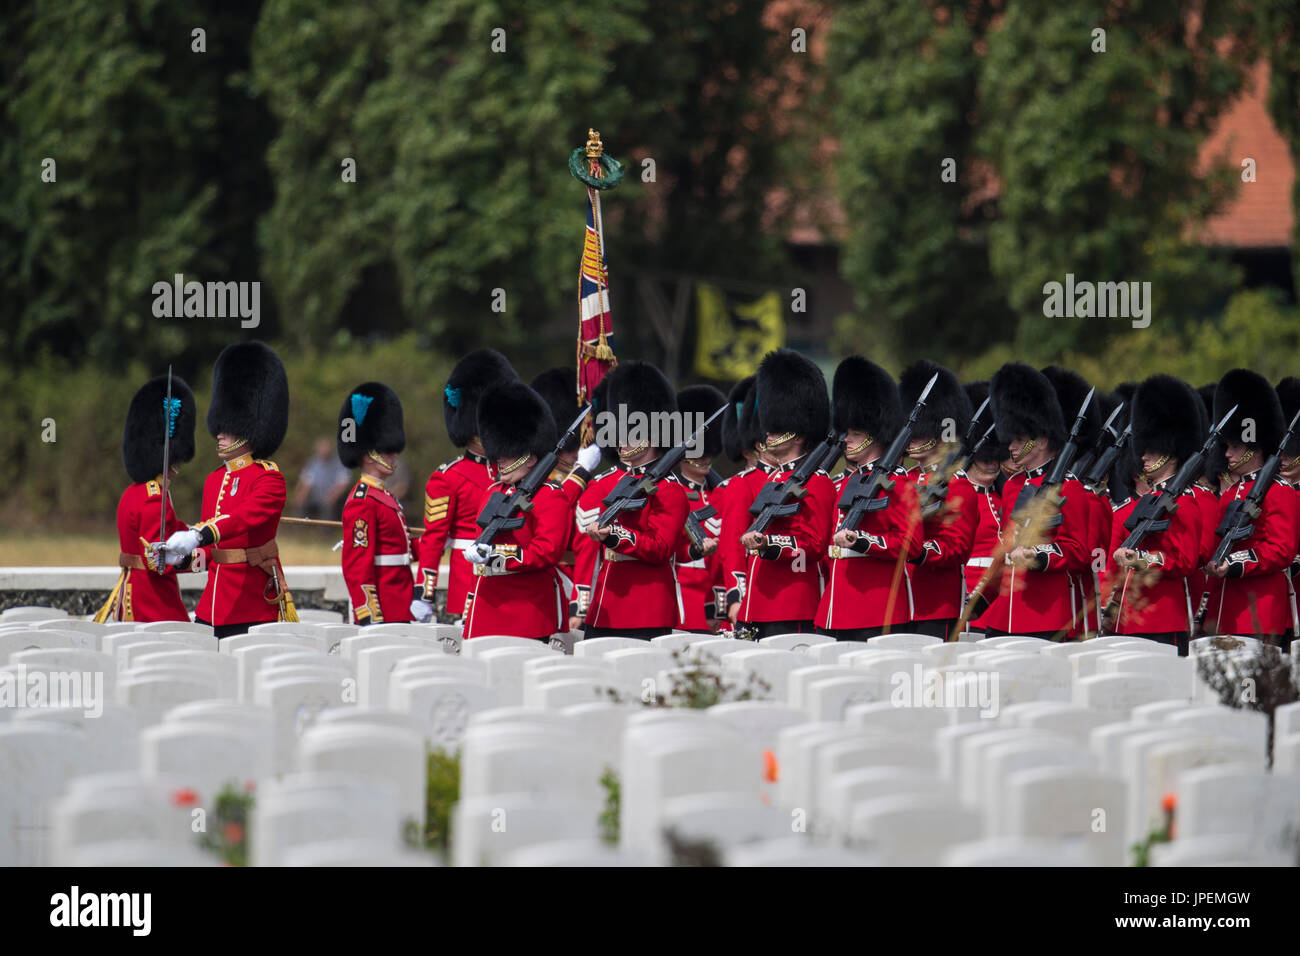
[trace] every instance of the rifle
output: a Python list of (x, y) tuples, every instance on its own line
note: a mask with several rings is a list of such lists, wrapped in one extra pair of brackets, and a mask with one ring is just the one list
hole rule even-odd
[[(1094, 473), (1096, 465), (1106, 453), (1117, 444), (1121, 436), (1112, 425), (1126, 405), (1122, 401), (1112, 412), (1105, 422), (1093, 448), (1081, 454), (1073, 467), (1074, 471), (1086, 484), (1090, 484), (1085, 476), (1090, 476)], [(1103, 477), (1109, 470), (1109, 465), (1099, 472)], [(1113, 462), (1115, 455), (1109, 460)]]
[[(1249, 537), (1254, 531), (1254, 521), (1261, 513), (1265, 496), (1275, 481), (1280, 467), (1282, 452), (1289, 443), (1300, 421), (1300, 411), (1291, 421), (1275, 453), (1271, 455), (1259, 472), (1245, 498), (1231, 501), (1216, 531), (1220, 542), (1208, 564), (1212, 566), (1220, 564), (1228, 558), (1234, 544)], [(1195, 620), (1196, 637), (1202, 634), (1210, 596), (1208, 590), (1203, 594)]]
[(1000, 581), (1006, 562), (1006, 553), (1015, 548), (1030, 528), (1037, 510), (1029, 507), (1037, 495), (1045, 492), (1049, 496), (1045, 499), (1052, 507), (1052, 514), (1044, 519), (1046, 527), (1051, 528), (1062, 524), (1060, 506), (1064, 501), (1057, 492), (1069, 473), (1069, 466), (1078, 449), (1077, 439), (1096, 389), (1089, 390), (1079, 410), (1066, 443), (1055, 458), (1052, 470), (1040, 486), (1024, 485), (1012, 510), (1012, 519), (1017, 525), (1012, 545), (999, 544), (992, 563), (970, 594), (958, 622), (957, 632), (964, 628), (968, 621), (982, 612), (987, 602), (983, 594), (994, 581)]
[(685, 528), (691, 543), (690, 550), (693, 560), (703, 556), (703, 547), (705, 539), (709, 536), (703, 526), (704, 521), (717, 515), (717, 509), (711, 505), (690, 512), (686, 520)]
[(1046, 518), (1046, 527), (1051, 528), (1059, 526), (1063, 520), (1059, 507), (1065, 500), (1059, 496), (1059, 489), (1069, 475), (1070, 465), (1078, 451), (1078, 435), (1085, 421), (1087, 412), (1095, 393), (1094, 388), (1089, 391), (1080, 407), (1067, 441), (1054, 460), (1052, 470), (1041, 484), (1036, 486), (1027, 484), (1022, 488), (1012, 509), (1012, 518), (1019, 526), (1017, 534), (1018, 539), (1027, 531), (1033, 520), (1030, 505), (1039, 495), (1046, 494), (1047, 500), (1053, 507), (1051, 516)]
[(844, 515), (837, 530), (847, 530), (856, 531), (866, 513), (883, 509), (888, 505), (888, 495), (881, 493), (891, 491), (894, 485), (893, 473), (901, 461), (907, 449), (915, 422), (939, 376), (937, 372), (925, 386), (912, 409), (907, 420), (883, 455), (874, 463), (867, 476), (860, 469), (848, 480), (837, 506)]
[[(937, 472), (943, 476), (939, 481), (924, 486), (920, 499), (921, 514), (923, 519), (929, 519), (938, 514), (948, 494), (950, 477), (957, 471), (965, 469), (994, 433), (997, 424), (993, 422), (973, 445), (969, 445), (970, 433), (968, 432), (965, 447), (969, 447), (969, 451), (963, 453), (963, 446), (958, 446), (948, 454)], [(957, 468), (957, 462), (960, 457), (962, 464)], [(976, 418), (972, 420), (972, 427), (978, 418), (978, 412)]]
[(659, 482), (665, 478), (680, 464), (687, 450), (708, 427), (726, 409), (726, 404), (717, 410), (692, 434), (688, 441), (675, 447), (656, 460), (643, 475), (625, 474), (601, 503), (606, 507), (595, 523), (598, 528), (609, 527), (624, 511), (635, 511), (644, 508), (649, 497), (655, 493)]
[[(1125, 521), (1125, 528), (1131, 532), (1121, 545), (1122, 549), (1139, 550), (1148, 535), (1167, 529), (1179, 505), (1178, 499), (1198, 478), (1203, 468), (1205, 459), (1209, 454), (1221, 431), (1238, 409), (1236, 405), (1211, 430), (1202, 447), (1181, 464), (1179, 470), (1163, 491), (1144, 495)], [(1118, 612), (1119, 592), (1115, 588), (1103, 612), (1104, 627), (1108, 630), (1112, 628)]]
[(591, 409), (590, 403), (577, 417), (561, 437), (552, 451), (536, 463), (527, 476), (508, 494), (502, 490), (494, 491), (482, 511), (476, 519), (476, 523), (482, 530), (474, 544), (491, 545), (497, 535), (503, 531), (516, 529), (523, 526), (525, 518), (523, 513), (531, 509), (534, 496), (548, 478), (555, 465), (557, 455), (584, 420)]
[(763, 486), (748, 510), (755, 518), (746, 532), (764, 533), (774, 519), (795, 514), (806, 491), (806, 483), (827, 463), (833, 464), (840, 454), (845, 436), (831, 434), (810, 453), (806, 455), (787, 481), (783, 482), (768, 480)]
[(1129, 444), (1132, 434), (1132, 426), (1131, 421), (1116, 438), (1114, 442), (1098, 456), (1092, 466), (1082, 477), (1084, 484), (1094, 489), (1099, 487), (1100, 483), (1109, 473), (1125, 447)]

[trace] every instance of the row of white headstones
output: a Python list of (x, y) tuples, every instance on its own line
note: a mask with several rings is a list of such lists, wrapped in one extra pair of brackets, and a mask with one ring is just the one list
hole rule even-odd
[[(214, 860), (196, 847), (224, 786), (254, 787), (249, 862), (264, 865), (433, 865), (432, 853), (411, 849), (402, 836), (425, 822), (427, 747), (461, 753), (460, 792), (453, 819), (451, 862), (460, 865), (655, 865), (673, 862), (673, 848), (689, 847), (730, 865), (1125, 865), (1133, 845), (1164, 826), (1166, 799), (1175, 800), (1177, 839), (1153, 850), (1156, 865), (1295, 864), (1300, 853), (1300, 703), (1278, 709), (1271, 764), (1265, 715), (1222, 706), (1196, 674), (1195, 654), (1257, 654), (1251, 640), (1230, 653), (1196, 642), (1192, 659), (1138, 638), (1101, 638), (1069, 645), (1016, 637), (941, 642), (923, 635), (890, 634), (863, 643), (792, 634), (751, 642), (678, 632), (654, 640), (565, 638), (573, 653), (505, 635), (462, 642), (454, 626), (399, 624), (356, 628), (318, 613), (315, 620), (264, 625), (220, 642), (202, 625), (180, 622), (94, 624), (43, 608), (16, 608), (0, 614), (0, 738), (0, 865), (201, 865)], [(602, 842), (601, 816), (609, 797), (607, 770), (618, 780), (618, 842)], [(648, 705), (681, 702), (684, 684), (721, 691), (723, 701), (705, 709)]]

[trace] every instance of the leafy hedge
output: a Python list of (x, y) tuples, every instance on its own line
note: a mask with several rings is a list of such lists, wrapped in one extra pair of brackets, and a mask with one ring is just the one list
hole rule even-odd
[[(92, 365), (73, 370), (65, 362), (48, 356), (0, 378), (0, 479), (6, 491), (0, 502), (0, 522), (9, 527), (112, 527), (117, 500), (128, 481), (120, 456), (123, 417), (134, 390), (158, 370), (133, 365), (113, 374)], [(333, 436), (339, 409), (349, 388), (374, 378), (392, 385), (403, 402), (411, 485), (406, 504), (408, 515), (418, 515), (427, 472), (453, 455), (441, 413), (441, 389), (455, 357), (421, 348), (412, 334), (387, 342), (328, 353), (294, 353), (280, 348), (290, 383), (290, 423), (286, 440), (275, 456), (292, 488), (318, 437)], [(211, 389), (211, 367), (189, 382), (198, 400), (197, 454), (173, 485), (173, 498), (182, 517), (194, 521), (200, 510), (203, 479), (218, 463), (204, 423)], [(54, 442), (42, 441), (46, 421), (53, 419)]]

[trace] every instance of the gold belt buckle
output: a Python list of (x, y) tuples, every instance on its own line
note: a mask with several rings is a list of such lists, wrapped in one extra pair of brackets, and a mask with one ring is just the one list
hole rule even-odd
[(840, 560), (842, 551), (841, 546), (837, 545), (832, 545), (830, 549), (830, 555), (833, 560)]

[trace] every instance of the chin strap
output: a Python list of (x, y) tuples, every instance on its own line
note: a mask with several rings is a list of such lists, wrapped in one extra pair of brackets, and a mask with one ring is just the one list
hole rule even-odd
[(508, 467), (498, 470), (498, 477), (502, 477), (510, 474), (522, 467), (530, 456), (529, 453), (526, 453), (510, 463)]
[(1157, 472), (1165, 466), (1170, 459), (1170, 455), (1166, 454), (1161, 457), (1149, 467), (1143, 467), (1142, 472), (1143, 476), (1149, 476)]
[(867, 437), (859, 444), (845, 450), (845, 456), (856, 455), (864, 450), (876, 440), (873, 435), (867, 435)]
[(773, 441), (769, 442), (760, 442), (759, 445), (760, 450), (765, 451), (771, 450), (779, 447), (793, 440), (796, 436), (795, 432), (791, 431), (783, 434)]

